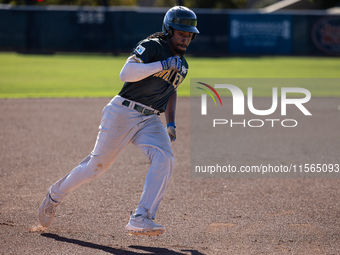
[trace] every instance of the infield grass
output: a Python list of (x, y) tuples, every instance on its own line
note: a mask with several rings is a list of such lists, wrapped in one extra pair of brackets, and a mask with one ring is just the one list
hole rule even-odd
[[(15, 53), (0, 53), (0, 98), (49, 98), (72, 97), (76, 98), (91, 97), (113, 97), (119, 92), (123, 84), (120, 80), (119, 75), (121, 69), (128, 55), (113, 56), (109, 55), (82, 54), (26, 55)], [(222, 58), (199, 58), (186, 56), (190, 66), (188, 76), (178, 90), (178, 96), (190, 96), (190, 78), (340, 78), (340, 58), (324, 57), (265, 57), (243, 58), (238, 57)], [(333, 84), (313, 89), (313, 96), (340, 96), (340, 85)], [(271, 90), (257, 96), (268, 96), (267, 92), (271, 95)]]

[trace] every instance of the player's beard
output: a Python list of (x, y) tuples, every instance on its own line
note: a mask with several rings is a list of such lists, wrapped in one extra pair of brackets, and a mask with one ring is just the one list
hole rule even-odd
[(186, 52), (186, 50), (182, 50), (176, 47), (175, 46), (174, 50), (177, 54), (184, 55)]
[(172, 51), (176, 53), (176, 54), (183, 55), (186, 53), (186, 46), (185, 49), (183, 50), (179, 48), (180, 44), (177, 44), (175, 45), (173, 40), (172, 39), (171, 37), (168, 42), (168, 44), (172, 50)]

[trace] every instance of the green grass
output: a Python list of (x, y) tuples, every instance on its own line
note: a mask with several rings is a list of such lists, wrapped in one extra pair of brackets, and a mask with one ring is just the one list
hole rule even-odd
[[(115, 56), (103, 55), (71, 55), (67, 54), (45, 55), (25, 55), (14, 53), (0, 53), (0, 98), (47, 98), (70, 97), (112, 97), (119, 92), (123, 84), (119, 78), (120, 71), (128, 55)], [(179, 96), (190, 96), (190, 78), (340, 78), (340, 58), (322, 57), (283, 57), (231, 58), (199, 58), (187, 56), (190, 67), (188, 76), (178, 90)], [(340, 96), (340, 86), (334, 84), (315, 89), (313, 96)], [(272, 91), (266, 91), (258, 95), (266, 95)]]

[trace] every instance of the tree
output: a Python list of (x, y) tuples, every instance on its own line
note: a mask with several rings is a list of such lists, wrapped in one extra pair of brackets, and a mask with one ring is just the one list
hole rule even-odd
[(319, 5), (322, 8), (328, 8), (336, 6), (339, 6), (340, 4), (340, 0), (311, 0), (309, 1)]
[(76, 5), (83, 6), (87, 5), (88, 6), (99, 6), (103, 5), (112, 6), (134, 6), (136, 5), (138, 0), (0, 0), (0, 3), (18, 5), (26, 4), (45, 5)]
[(193, 8), (219, 8), (217, 9), (223, 8), (228, 9), (241, 8), (245, 8), (247, 4), (247, 0), (212, 0), (208, 1), (204, 0), (185, 0), (185, 6), (187, 6)]
[[(100, 5), (109, 6), (134, 6), (141, 5), (139, 6), (162, 7), (171, 7), (177, 5), (184, 5), (190, 8), (245, 8), (247, 4), (247, 0), (0, 0), (0, 3), (18, 5), (28, 4), (45, 5), (73, 5), (86, 6), (84, 5), (93, 6), (102, 6)], [(327, 0), (330, 1), (338, 1), (336, 0)]]
[[(182, 0), (183, 5), (189, 8), (240, 8), (245, 8), (247, 4), (247, 0)], [(179, 1), (173, 0), (156, 0), (154, 4), (154, 6), (163, 7), (170, 7), (178, 4)]]

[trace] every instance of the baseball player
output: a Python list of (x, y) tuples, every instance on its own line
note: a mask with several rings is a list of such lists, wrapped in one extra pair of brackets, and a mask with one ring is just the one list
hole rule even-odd
[[(174, 160), (171, 144), (176, 138), (175, 116), (177, 89), (187, 75), (188, 65), (183, 55), (190, 43), (200, 31), (196, 28), (197, 20), (195, 13), (186, 7), (177, 6), (168, 10), (164, 17), (162, 32), (155, 33), (137, 44), (121, 70), (120, 77), (124, 84), (119, 94), (115, 97), (104, 107), (96, 143), (92, 152), (69, 173), (51, 186), (39, 210), (39, 222), (44, 227), (48, 227), (52, 222), (55, 216), (56, 208), (65, 196), (80, 185), (98, 177), (108, 169), (122, 150), (131, 143), (138, 147), (150, 160), (150, 167), (147, 174), (142, 195), (135, 211), (130, 218), (125, 230), (131, 235), (158, 235), (166, 231), (164, 227), (153, 222), (159, 205), (164, 195), (168, 183), (173, 170)], [(162, 124), (159, 115), (164, 112), (167, 123), (166, 128)]]

